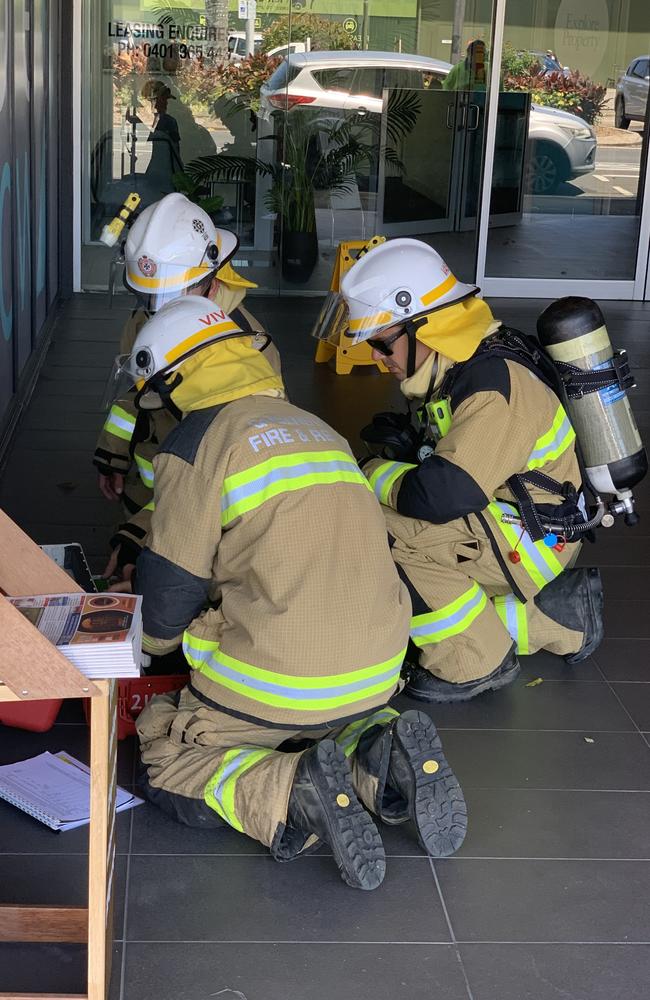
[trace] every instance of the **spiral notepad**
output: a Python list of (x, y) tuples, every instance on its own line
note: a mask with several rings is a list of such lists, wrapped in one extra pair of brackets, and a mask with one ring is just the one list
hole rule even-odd
[[(88, 767), (62, 750), (55, 754), (47, 752), (26, 760), (0, 767), (0, 797), (54, 830), (63, 832), (89, 823), (90, 815), (90, 772)], [(116, 794), (116, 811), (120, 812), (141, 803), (141, 799), (118, 787)]]

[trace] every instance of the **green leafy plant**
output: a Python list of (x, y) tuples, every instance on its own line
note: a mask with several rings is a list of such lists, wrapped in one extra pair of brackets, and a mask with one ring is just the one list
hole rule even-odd
[(222, 208), (224, 200), (223, 196), (219, 195), (204, 195), (205, 185), (194, 179), (184, 171), (179, 171), (173, 174), (172, 179), (176, 191), (186, 195), (188, 199), (199, 206), (209, 214), (217, 211)]
[[(249, 157), (237, 157), (218, 154), (199, 158), (186, 165), (186, 173), (198, 184), (238, 181), (252, 181), (256, 173), (268, 176), (273, 180), (266, 196), (267, 207), (283, 219), (286, 230), (294, 232), (313, 232), (315, 228), (315, 190), (326, 190), (344, 193), (353, 190), (356, 174), (364, 167), (376, 168), (379, 162), (381, 115), (368, 115), (360, 127), (357, 115), (328, 114), (321, 109), (297, 108), (288, 113), (273, 112), (277, 130), (262, 141), (274, 142), (275, 154), (270, 161)], [(414, 128), (421, 106), (418, 92), (397, 90), (390, 93), (386, 113), (386, 133), (391, 143), (396, 143)], [(395, 147), (390, 144), (383, 152), (386, 168), (398, 173), (404, 170)]]
[(577, 115), (590, 124), (597, 124), (602, 115), (607, 98), (606, 88), (577, 71), (566, 74), (559, 72), (543, 73), (539, 63), (535, 59), (529, 64), (530, 53), (516, 53), (507, 63), (504, 58), (503, 83), (504, 90), (530, 92), (533, 103), (554, 108)]
[(516, 78), (524, 76), (531, 77), (537, 76), (541, 72), (542, 68), (540, 61), (533, 53), (524, 51), (517, 50), (510, 42), (506, 42), (503, 47), (501, 68), (503, 76)]
[(312, 50), (349, 50), (358, 48), (355, 36), (345, 31), (342, 23), (312, 13), (292, 13), (290, 24), (287, 16), (278, 18), (263, 32), (262, 50), (266, 52), (277, 47), (286, 45), (288, 41), (303, 41), (310, 37)]

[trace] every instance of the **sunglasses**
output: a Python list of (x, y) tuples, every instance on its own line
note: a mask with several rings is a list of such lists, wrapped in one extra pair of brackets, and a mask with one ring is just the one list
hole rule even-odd
[(371, 349), (376, 351), (386, 357), (389, 357), (393, 355), (392, 345), (402, 336), (406, 333), (406, 330), (403, 328), (386, 339), (378, 339), (368, 338), (367, 343)]

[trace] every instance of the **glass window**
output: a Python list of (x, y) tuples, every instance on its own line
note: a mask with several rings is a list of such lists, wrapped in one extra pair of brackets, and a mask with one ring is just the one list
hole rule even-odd
[(354, 96), (381, 97), (382, 90), (383, 72), (380, 67), (365, 67), (356, 69), (351, 88), (351, 94)]
[[(648, 96), (647, 83), (640, 83), (648, 72), (648, 49), (650, 41), (647, 0), (630, 0), (624, 4), (611, 0), (598, 32), (576, 22), (569, 5), (549, 6), (547, 14), (529, 27), (523, 25), (511, 4), (506, 12), (502, 77), (486, 265), (487, 276), (587, 280), (632, 280), (635, 276), (647, 140), (646, 107)], [(557, 46), (558, 61), (570, 66), (570, 72), (539, 77), (523, 57), (525, 37), (537, 36)], [(514, 136), (516, 128), (524, 131), (517, 156), (506, 154), (508, 136)], [(618, 66), (627, 64), (630, 71), (620, 87), (615, 87)], [(512, 105), (527, 96), (530, 103), (516, 112)], [(511, 194), (504, 203), (505, 181)], [(505, 125), (509, 115), (512, 127)]]
[(354, 66), (348, 66), (346, 67), (336, 67), (328, 69), (316, 69), (312, 71), (312, 76), (323, 90), (335, 91), (339, 91), (346, 94), (351, 92), (355, 71)]

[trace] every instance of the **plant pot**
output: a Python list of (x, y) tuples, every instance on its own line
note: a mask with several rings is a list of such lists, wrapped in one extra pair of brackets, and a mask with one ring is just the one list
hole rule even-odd
[(306, 283), (310, 278), (318, 258), (318, 244), (316, 231), (306, 232), (289, 231), (285, 229), (282, 234), (281, 243), (281, 254), (282, 276), (285, 280), (295, 283)]

